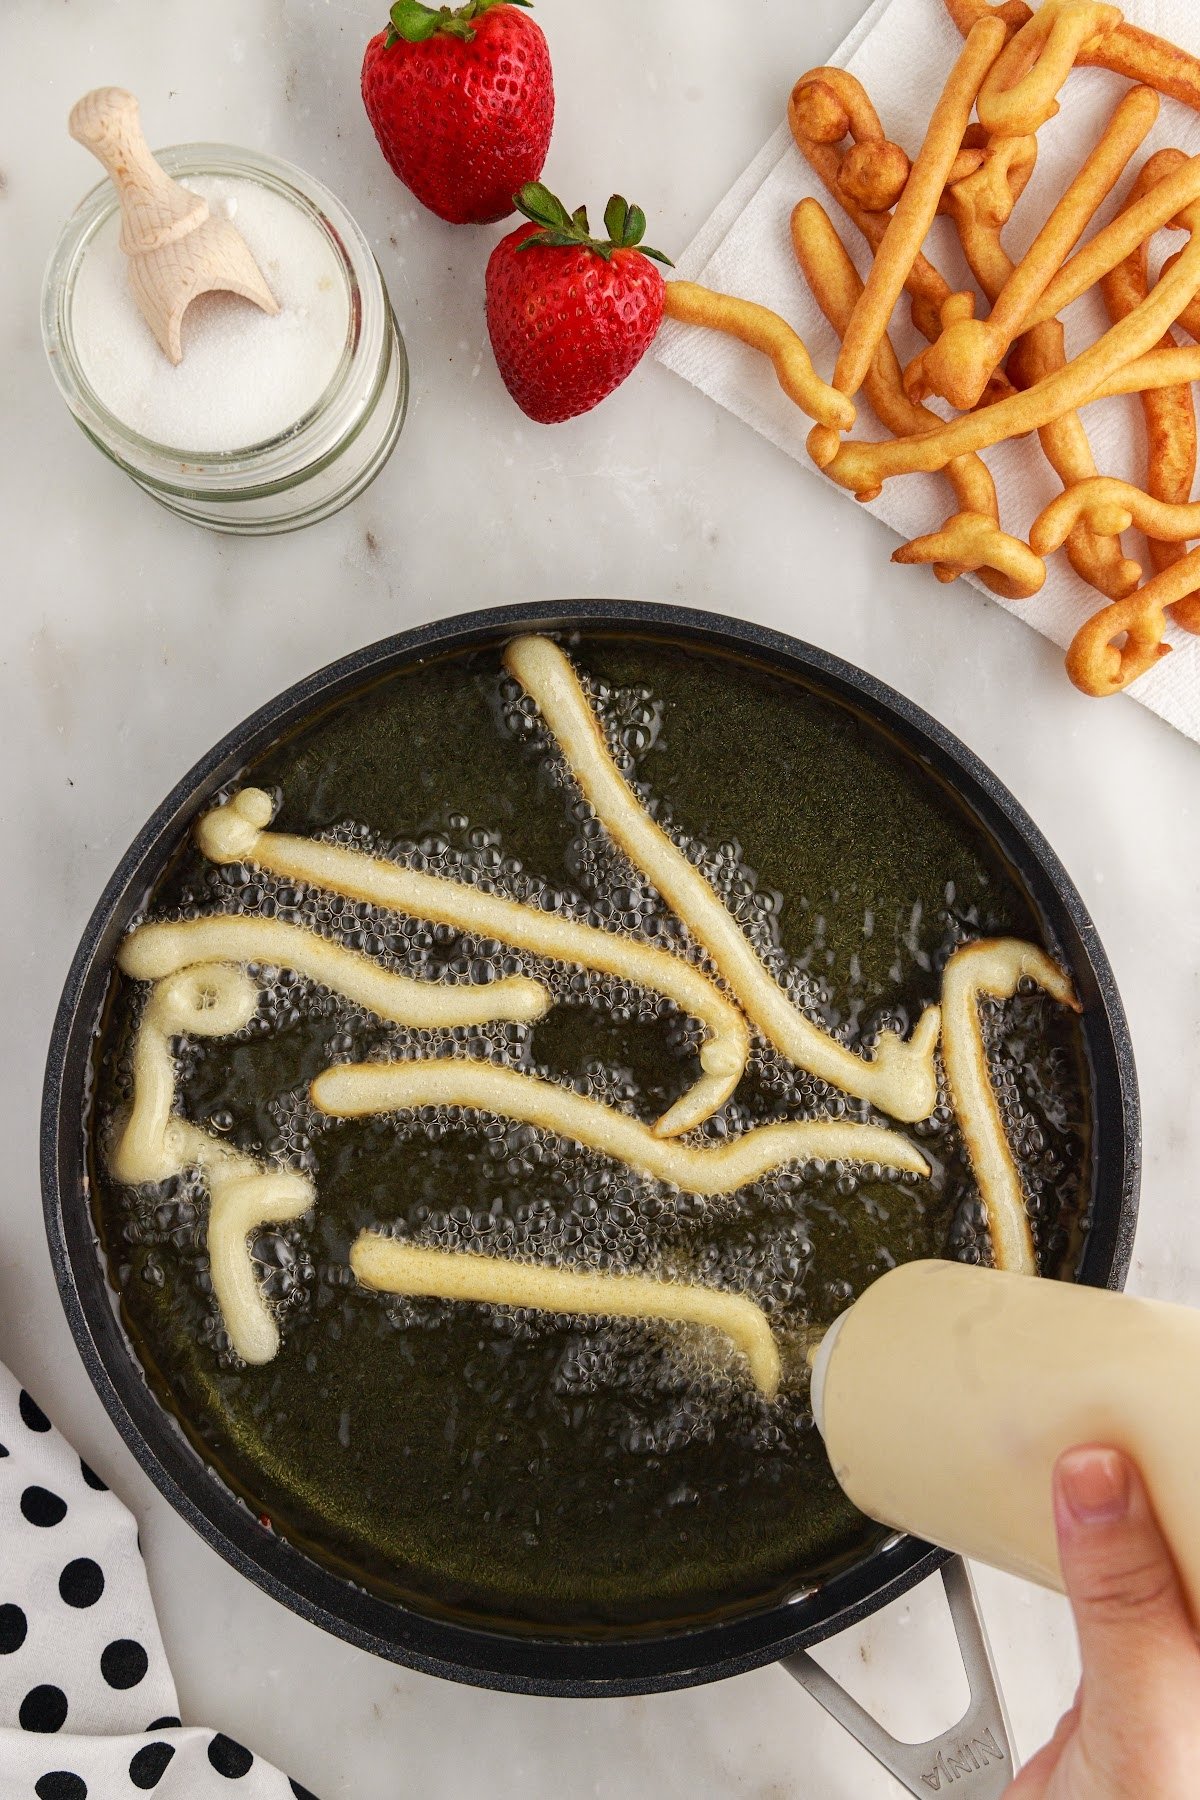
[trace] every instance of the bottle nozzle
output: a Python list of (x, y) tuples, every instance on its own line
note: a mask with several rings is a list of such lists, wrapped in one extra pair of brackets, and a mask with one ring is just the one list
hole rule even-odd
[(810, 1403), (817, 1429), (824, 1439), (824, 1390), (826, 1377), (835, 1342), (850, 1309), (846, 1310), (833, 1323), (825, 1333), (819, 1344), (809, 1352), (811, 1372)]

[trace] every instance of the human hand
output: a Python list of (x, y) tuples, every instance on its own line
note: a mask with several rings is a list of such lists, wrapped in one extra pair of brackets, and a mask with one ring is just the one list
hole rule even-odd
[(1200, 1648), (1171, 1555), (1154, 1516), (1144, 1484), (1134, 1465), (1117, 1451), (1090, 1446), (1064, 1453), (1055, 1470), (1054, 1503), (1062, 1570), (1076, 1620), (1083, 1670), (1077, 1697), (1048, 1744), (1030, 1762), (1008, 1790), (1006, 1800), (1193, 1800), (1200, 1788)]

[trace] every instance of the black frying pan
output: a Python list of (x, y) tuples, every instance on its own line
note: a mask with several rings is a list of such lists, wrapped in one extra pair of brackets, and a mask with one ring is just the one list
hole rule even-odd
[[(147, 890), (208, 800), (257, 753), (320, 707), (372, 679), (430, 654), (493, 644), (520, 630), (588, 627), (652, 633), (753, 657), (872, 717), (955, 790), (1020, 877), (1082, 994), (1095, 1128), (1090, 1225), (1077, 1276), (1088, 1285), (1121, 1287), (1128, 1269), (1135, 1226), (1139, 1164), (1139, 1111), (1129, 1035), (1111, 971), (1083, 902), (1052, 850), (1010, 793), (965, 747), (918, 708), (871, 677), (818, 650), (753, 625), (675, 608), (626, 602), (528, 605), (470, 614), (396, 636), (349, 655), (270, 701), (201, 760), (158, 808), (121, 861), (87, 926), (71, 967), (54, 1028), (44, 1090), (41, 1151), (45, 1218), (55, 1273), (72, 1330), (89, 1374), (124, 1439), (168, 1500), (226, 1560), (303, 1617), (377, 1655), (460, 1681), (541, 1695), (618, 1695), (659, 1691), (722, 1678), (795, 1653), (851, 1625), (901, 1594), (947, 1561), (943, 1552), (906, 1537), (895, 1538), (793, 1602), (681, 1631), (594, 1642), (513, 1634), (430, 1616), (364, 1590), (260, 1525), (249, 1508), (211, 1474), (147, 1385), (115, 1309), (89, 1212), (81, 1123), (91, 1047), (116, 948)], [(815, 1687), (816, 1679), (800, 1657), (791, 1671)]]

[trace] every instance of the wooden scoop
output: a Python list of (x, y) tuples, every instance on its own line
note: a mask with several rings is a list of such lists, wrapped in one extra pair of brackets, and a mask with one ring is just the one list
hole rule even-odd
[(182, 361), (181, 329), (184, 311), (198, 294), (226, 290), (253, 302), (268, 314), (277, 314), (280, 308), (241, 234), (228, 219), (211, 217), (208, 202), (169, 177), (158, 165), (145, 142), (135, 95), (116, 87), (94, 89), (77, 102), (69, 117), (69, 133), (100, 160), (116, 187), (122, 211), (121, 249), (129, 256), (129, 282), (134, 299), (166, 356), (176, 365)]

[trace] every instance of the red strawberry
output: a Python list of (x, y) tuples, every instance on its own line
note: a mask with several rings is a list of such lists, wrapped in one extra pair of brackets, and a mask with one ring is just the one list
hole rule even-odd
[(393, 170), (423, 204), (449, 223), (489, 222), (511, 214), (515, 190), (540, 174), (549, 146), (554, 114), (553, 78), (546, 41), (538, 25), (519, 10), (531, 0), (469, 0), (454, 11), (447, 5), (436, 11), (417, 0), (396, 0), (390, 11), (391, 24), (367, 44), (362, 71), (362, 98), (381, 148)]
[(525, 413), (538, 422), (559, 422), (592, 409), (624, 380), (642, 358), (658, 330), (664, 307), (664, 278), (648, 258), (669, 262), (660, 251), (639, 247), (646, 226), (645, 213), (614, 194), (604, 214), (608, 240), (592, 239), (585, 208), (568, 215), (562, 204), (539, 183), (529, 183), (516, 197), (515, 206), (538, 228), (519, 227), (496, 244), (485, 272), (488, 330), (499, 371), (510, 394)]

